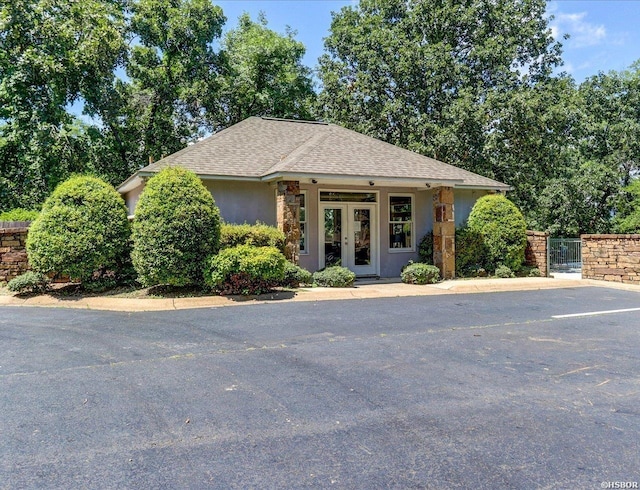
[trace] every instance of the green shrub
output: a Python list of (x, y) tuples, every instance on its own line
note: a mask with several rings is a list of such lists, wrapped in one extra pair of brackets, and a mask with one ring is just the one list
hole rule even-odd
[(254, 224), (223, 224), (221, 228), (220, 249), (235, 247), (239, 245), (250, 245), (258, 247), (263, 247), (267, 246), (274, 247), (284, 252), (285, 242), (285, 237), (284, 233), (275, 227), (258, 222)]
[(332, 266), (316, 272), (312, 276), (315, 285), (322, 287), (351, 287), (355, 281), (356, 277), (355, 273), (354, 273), (347, 268), (339, 266)]
[(206, 284), (213, 289), (225, 294), (241, 294), (245, 295), (265, 293), (281, 283), (284, 277), (286, 260), (283, 254), (274, 247), (256, 247), (249, 245), (239, 245), (239, 246), (223, 249), (219, 253), (208, 258), (205, 273)]
[(518, 271), (525, 261), (526, 235), (526, 223), (522, 214), (514, 204), (501, 194), (483, 196), (475, 204), (468, 219), (468, 227), (470, 231), (479, 233), (482, 237), (487, 248), (489, 261), (492, 265), (503, 264), (513, 270)]
[(50, 282), (50, 279), (45, 275), (41, 273), (32, 271), (29, 271), (11, 280), (7, 285), (9, 291), (21, 293), (28, 292), (43, 292), (47, 290)]
[(130, 228), (124, 202), (119, 194), (112, 186), (97, 178), (85, 176), (75, 176), (60, 184), (45, 202), (41, 212), (31, 225), (27, 239), (26, 246), (30, 265), (34, 271), (46, 274), (54, 273), (67, 275), (74, 279), (88, 280), (96, 270), (118, 270), (129, 251)]
[(287, 287), (297, 288), (302, 284), (312, 284), (313, 280), (312, 274), (307, 270), (300, 267), (288, 261), (285, 263), (284, 276), (282, 283), (282, 286)]
[(404, 283), (411, 284), (417, 284), (419, 285), (430, 284), (438, 282), (440, 278), (440, 273), (438, 268), (432, 265), (421, 263), (410, 263), (405, 267), (404, 267), (401, 273), (401, 279)]
[(516, 277), (514, 273), (508, 266), (504, 265), (499, 265), (496, 269), (494, 275), (499, 278), (511, 278)]
[(419, 261), (422, 263), (433, 265), (433, 232), (429, 232), (423, 236), (420, 241), (418, 250), (419, 254)]
[(29, 221), (33, 221), (39, 216), (39, 211), (33, 210), (29, 210), (22, 208), (16, 208), (11, 210), (0, 213), (0, 221), (14, 222)]
[(472, 230), (466, 225), (456, 229), (455, 245), (456, 269), (456, 277), (473, 277), (481, 275), (488, 268), (492, 268), (489, 259), (489, 252), (484, 242), (483, 236), (478, 232)]
[(149, 180), (141, 195), (136, 208), (133, 226), (133, 242), (132, 261), (140, 282), (145, 286), (164, 285), (176, 286), (199, 285), (203, 283), (203, 272), (207, 256), (218, 251), (220, 232), (220, 218), (219, 211), (210, 193), (195, 174), (182, 168), (168, 168), (163, 170)]

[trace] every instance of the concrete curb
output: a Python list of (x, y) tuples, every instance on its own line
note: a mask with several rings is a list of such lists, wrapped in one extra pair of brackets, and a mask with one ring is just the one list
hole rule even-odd
[(432, 285), (421, 286), (405, 284), (398, 282), (356, 284), (354, 288), (302, 288), (295, 291), (282, 291), (256, 297), (222, 296), (210, 296), (186, 298), (124, 298), (102, 297), (59, 298), (46, 295), (24, 298), (12, 296), (0, 296), (0, 306), (24, 306), (73, 308), (127, 312), (148, 311), (161, 311), (196, 308), (210, 308), (262, 304), (278, 302), (321, 301), (357, 299), (367, 299), (412, 296), (426, 296), (448, 294), (486, 293), (582, 287), (594, 286), (640, 292), (640, 286), (591, 280), (573, 280), (546, 278), (515, 278), (513, 279), (485, 279), (451, 280)]

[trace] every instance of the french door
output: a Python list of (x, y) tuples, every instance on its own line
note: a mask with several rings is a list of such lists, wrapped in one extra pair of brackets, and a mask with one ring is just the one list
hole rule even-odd
[(321, 205), (320, 234), (320, 268), (335, 265), (341, 265), (350, 269), (359, 276), (378, 275), (378, 241), (377, 237), (376, 206), (372, 204), (352, 203), (327, 203)]

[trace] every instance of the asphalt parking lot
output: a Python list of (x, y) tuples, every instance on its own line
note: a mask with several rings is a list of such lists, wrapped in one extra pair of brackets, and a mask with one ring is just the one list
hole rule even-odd
[(640, 293), (595, 287), (583, 287), (538, 291), (249, 305), (240, 307), (137, 313), (121, 313), (49, 308), (3, 307), (0, 314), (0, 488), (602, 488), (610, 482), (640, 482)]

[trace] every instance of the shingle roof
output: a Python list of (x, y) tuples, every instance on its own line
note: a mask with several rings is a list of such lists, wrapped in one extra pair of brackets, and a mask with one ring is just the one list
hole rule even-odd
[(397, 179), (439, 181), (456, 181), (456, 185), (502, 189), (510, 189), (508, 185), (398, 147), (333, 124), (258, 117), (251, 117), (143, 168), (140, 172), (156, 172), (165, 167), (179, 165), (191, 170), (201, 176), (248, 177), (268, 179), (272, 175), (312, 176), (325, 175), (335, 177), (342, 176), (383, 179)]

